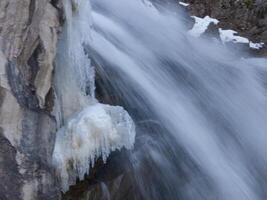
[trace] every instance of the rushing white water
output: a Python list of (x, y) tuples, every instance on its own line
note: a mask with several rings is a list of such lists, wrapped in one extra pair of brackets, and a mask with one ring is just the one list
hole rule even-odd
[[(146, 114), (152, 115), (165, 130), (157, 132), (158, 137), (145, 136), (153, 145), (145, 145), (133, 155), (135, 176), (143, 199), (212, 199), (235, 200), (249, 200), (266, 199), (267, 161), (266, 151), (267, 147), (267, 105), (266, 90), (263, 79), (265, 74), (266, 60), (255, 59), (251, 60), (239, 59), (234, 56), (226, 49), (220, 45), (190, 37), (183, 25), (183, 17), (160, 4), (156, 7), (141, 0), (92, 0), (93, 29), (91, 33), (92, 41), (88, 47), (88, 51), (96, 62), (106, 70), (117, 74), (120, 80), (112, 80), (115, 88), (123, 93), (128, 104), (140, 109)], [(142, 174), (143, 160), (150, 159), (148, 168), (154, 176), (150, 182), (148, 174)], [(183, 173), (179, 173), (178, 165), (182, 168)], [(179, 179), (185, 179), (183, 183)]]
[(101, 157), (105, 163), (111, 151), (120, 150), (124, 147), (127, 149), (132, 149), (135, 141), (135, 126), (133, 121), (127, 112), (121, 106), (113, 106), (101, 104), (95, 99), (94, 68), (84, 50), (84, 45), (89, 45), (91, 42), (91, 6), (89, 1), (85, 0), (75, 1), (69, 0), (65, 0), (64, 5), (66, 16), (66, 22), (59, 42), (56, 62), (55, 81), (56, 97), (54, 111), (57, 117), (57, 121), (60, 128), (57, 133), (53, 155), (53, 163), (60, 178), (62, 189), (64, 192), (68, 190), (69, 186), (76, 183), (76, 178), (83, 179), (85, 174), (89, 175), (89, 169), (94, 166), (95, 161)]

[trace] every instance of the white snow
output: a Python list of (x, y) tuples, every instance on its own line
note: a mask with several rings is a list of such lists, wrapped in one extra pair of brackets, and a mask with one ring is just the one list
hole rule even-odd
[(264, 45), (264, 43), (263, 42), (259, 43), (254, 43), (250, 41), (249, 43), (249, 47), (253, 49), (257, 49), (257, 50), (262, 48)]
[(180, 1), (179, 4), (186, 7), (190, 5), (191, 4), (185, 3)]
[(135, 141), (135, 125), (128, 113), (120, 106), (113, 106), (98, 103), (89, 106), (71, 118), (57, 133), (54, 151), (53, 154), (53, 163), (56, 168), (57, 172), (61, 179), (62, 189), (63, 191), (67, 191), (70, 185), (74, 184), (77, 176), (81, 181), (85, 174), (89, 172), (90, 166), (93, 166), (97, 158), (102, 157), (103, 161), (105, 162), (110, 153), (115, 150), (119, 150), (123, 147), (130, 150), (133, 146)]
[(201, 18), (194, 16), (191, 17), (195, 19), (195, 23), (193, 27), (189, 32), (189, 34), (195, 37), (198, 37), (206, 31), (208, 27), (211, 23), (215, 24), (215, 25), (219, 23), (220, 22), (216, 19), (212, 18), (208, 16), (203, 17), (205, 18)]
[[(265, 44), (261, 42), (259, 43), (254, 43), (248, 39), (244, 37), (240, 36), (238, 36), (238, 32), (228, 29), (230, 30), (224, 30), (220, 28), (219, 29), (220, 38), (223, 44), (229, 42), (237, 43), (241, 43), (248, 44), (250, 48), (255, 49), (261, 49), (264, 45)], [(190, 16), (195, 19), (195, 23), (193, 27), (188, 33), (192, 36), (196, 37), (200, 37), (207, 29), (211, 22), (212, 23), (217, 24), (220, 22), (216, 19), (212, 18), (208, 16), (206, 16), (203, 18), (198, 17), (194, 16)], [(179, 4), (183, 5), (184, 4), (183, 2), (179, 2)], [(186, 4), (183, 6), (187, 6), (190, 4)]]
[(236, 31), (230, 30), (222, 30), (220, 27), (219, 29), (220, 37), (223, 43), (227, 42), (240, 43), (249, 43), (249, 40), (247, 38), (235, 35), (238, 33)]
[(253, 49), (261, 49), (263, 47), (264, 43), (254, 43), (248, 39), (244, 37), (238, 36), (238, 32), (237, 32), (233, 30), (223, 30), (220, 28), (219, 30), (221, 41), (224, 43), (228, 42), (239, 43), (249, 44), (249, 47)]

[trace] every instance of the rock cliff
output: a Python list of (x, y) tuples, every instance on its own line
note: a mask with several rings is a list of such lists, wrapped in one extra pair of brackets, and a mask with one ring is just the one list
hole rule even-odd
[(33, 0), (1, 0), (0, 5), (0, 144), (0, 200), (17, 200), (22, 199), (26, 200), (45, 199), (58, 199), (58, 193), (53, 171), (50, 165), (55, 137), (56, 124), (54, 118), (51, 113), (51, 108), (53, 104), (53, 90), (51, 87), (52, 83), (53, 63), (55, 56), (58, 34), (60, 26), (59, 19), (59, 2), (46, 0), (41, 1)]
[(217, 24), (217, 28), (219, 27), (223, 29), (231, 29), (237, 31), (239, 35), (247, 38), (251, 41), (259, 43), (260, 42), (265, 43), (264, 47), (256, 53), (263, 56), (267, 55), (267, 6), (267, 0), (220, 0), (216, 1), (210, 0), (187, 0), (183, 2), (189, 3), (187, 9), (191, 15), (202, 17), (209, 16), (219, 20), (219, 24)]

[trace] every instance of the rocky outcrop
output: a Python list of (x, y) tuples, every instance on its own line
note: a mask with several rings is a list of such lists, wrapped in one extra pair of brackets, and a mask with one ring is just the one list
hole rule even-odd
[(267, 0), (220, 0), (216, 1), (212, 0), (186, 0), (185, 2), (189, 3), (188, 9), (191, 15), (202, 17), (209, 16), (217, 19), (221, 22), (216, 26), (225, 29), (231, 29), (237, 31), (239, 35), (247, 38), (251, 41), (256, 42), (261, 42), (265, 43), (265, 45), (258, 54), (267, 56), (267, 9)]
[(90, 171), (90, 175), (85, 177), (85, 180), (77, 182), (77, 185), (71, 186), (69, 191), (65, 193), (62, 197), (63, 200), (91, 200), (108, 199), (125, 200), (142, 199), (137, 197), (137, 189), (135, 184), (133, 184), (134, 180), (133, 174), (131, 172), (131, 165), (128, 159), (129, 156), (125, 150), (121, 151), (122, 152), (117, 151), (112, 153), (108, 159), (105, 166), (100, 158), (96, 163), (96, 168)]
[(59, 199), (59, 192), (57, 188), (52, 167), (50, 166), (55, 137), (56, 127), (56, 123), (51, 113), (53, 91), (51, 87), (53, 67), (53, 63), (56, 51), (57, 35), (59, 31), (59, 15), (58, 8), (59, 2), (46, 0), (41, 1), (35, 0), (1, 0), (0, 3), (0, 177), (1, 181), (0, 186), (0, 200), (12, 200)]

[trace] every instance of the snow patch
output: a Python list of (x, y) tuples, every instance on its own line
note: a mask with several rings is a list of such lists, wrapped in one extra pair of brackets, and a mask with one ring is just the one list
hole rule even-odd
[(236, 31), (230, 30), (222, 30), (220, 27), (219, 29), (220, 37), (223, 43), (227, 42), (240, 43), (249, 43), (249, 40), (247, 38), (235, 35), (238, 33)]
[(195, 19), (195, 23), (193, 27), (189, 32), (189, 34), (195, 37), (198, 37), (206, 31), (208, 27), (211, 23), (215, 24), (215, 25), (219, 23), (220, 22), (216, 19), (212, 18), (208, 16), (203, 17), (205, 18), (201, 18), (194, 16), (191, 17)]
[(250, 48), (259, 50), (259, 49), (263, 48), (264, 44), (263, 42), (259, 43), (254, 43), (250, 41), (249, 44), (249, 46)]
[[(247, 38), (240, 36), (236, 35), (239, 33), (233, 30), (224, 30), (220, 28), (219, 29), (220, 38), (223, 44), (228, 43), (226, 42), (240, 43), (249, 44), (249, 46), (250, 48), (259, 50), (259, 49), (263, 48), (264, 44), (265, 43), (259, 42), (261, 43), (254, 43)], [(192, 36), (197, 37), (199, 37), (207, 30), (208, 26), (212, 23), (216, 25), (220, 22), (216, 19), (206, 16), (203, 18), (198, 17), (194, 16), (190, 16), (195, 19), (195, 23), (192, 29), (187, 32)], [(184, 6), (188, 6), (189, 4), (181, 2), (179, 2), (179, 4)]]
[(180, 1), (179, 4), (186, 7), (190, 5), (191, 4), (185, 3)]
[(238, 36), (238, 32), (237, 32), (233, 30), (222, 30), (220, 27), (219, 31), (221, 40), (223, 43), (229, 42), (238, 43), (250, 44), (249, 45), (250, 48), (259, 50), (260, 49), (263, 47), (264, 43), (254, 43), (248, 39), (244, 37)]
[(84, 178), (84, 175), (89, 173), (90, 166), (94, 166), (95, 161), (101, 156), (104, 162), (105, 162), (111, 152), (115, 150), (119, 150), (124, 147), (127, 149), (132, 149), (135, 141), (135, 126), (133, 121), (127, 112), (121, 106), (113, 106), (97, 103), (87, 107), (67, 121), (65, 126), (60, 129), (57, 133), (54, 151), (53, 154), (53, 163), (61, 180), (62, 191), (67, 191), (70, 185), (74, 185), (77, 177), (81, 180)]

